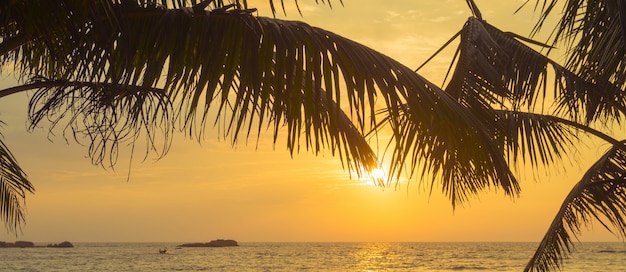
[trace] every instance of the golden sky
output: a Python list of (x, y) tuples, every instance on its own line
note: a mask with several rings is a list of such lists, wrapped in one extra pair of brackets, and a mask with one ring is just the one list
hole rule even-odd
[[(435, 188), (431, 196), (414, 178), (409, 185), (404, 181), (396, 188), (373, 187), (371, 181), (355, 179), (342, 169), (340, 161), (327, 152), (317, 157), (304, 151), (291, 158), (282, 140), (274, 147), (268, 134), (256, 146), (255, 139), (232, 148), (228, 141), (220, 140), (215, 130), (210, 130), (201, 145), (178, 134), (169, 154), (159, 161), (135, 159), (127, 182), (128, 157), (122, 157), (114, 172), (90, 164), (86, 148), (73, 142), (66, 143), (61, 135), (49, 136), (45, 127), (27, 134), (25, 120), (28, 93), (0, 99), (0, 119), (8, 124), (1, 129), (5, 141), (35, 185), (36, 193), (27, 197), (27, 222), (17, 239), (44, 242), (70, 241), (75, 242), (161, 242), (206, 241), (219, 238), (235, 239), (242, 242), (343, 241), (537, 241), (541, 239), (565, 196), (584, 171), (609, 145), (588, 142), (580, 157), (588, 160), (568, 161), (551, 173), (521, 173), (522, 195), (513, 200), (498, 192), (486, 192), (454, 212), (449, 201)], [(360, 42), (396, 59), (412, 68), (417, 67), (460, 29), (470, 13), (464, 0), (389, 1), (355, 0), (332, 1), (334, 7), (315, 5), (313, 0), (300, 0), (303, 17), (295, 11), (292, 1), (286, 0), (288, 19), (304, 21)], [(512, 14), (524, 1), (476, 0), (485, 19), (500, 29), (528, 34), (537, 15), (528, 7), (519, 14)], [(441, 82), (447, 59), (441, 56), (419, 72), (437, 85)], [(614, 237), (598, 225), (580, 238), (585, 241), (615, 241)], [(259, 15), (271, 16), (266, 0), (247, 1), (260, 9)], [(0, 88), (14, 86), (17, 82), (11, 75), (0, 77)], [(14, 241), (14, 235), (2, 231), (0, 240)]]

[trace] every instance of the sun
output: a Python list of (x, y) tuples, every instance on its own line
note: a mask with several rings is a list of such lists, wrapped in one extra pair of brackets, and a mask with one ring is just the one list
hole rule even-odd
[(387, 175), (385, 171), (381, 168), (373, 168), (368, 174), (369, 178), (377, 185), (383, 185), (386, 183), (387, 179)]
[(384, 170), (380, 168), (376, 168), (372, 170), (371, 170), (369, 175), (373, 178), (385, 178), (386, 175)]

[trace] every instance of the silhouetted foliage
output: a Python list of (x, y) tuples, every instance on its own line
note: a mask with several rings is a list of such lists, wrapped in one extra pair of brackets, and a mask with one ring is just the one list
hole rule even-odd
[[(305, 149), (317, 154), (326, 148), (339, 157), (345, 167), (358, 173), (375, 169), (381, 160), (368, 143), (368, 137), (385, 128), (392, 132), (388, 183), (379, 180), (380, 186), (388, 186), (405, 172), (434, 188), (439, 186), (455, 207), (488, 188), (501, 189), (507, 196), (516, 197), (521, 189), (511, 167), (530, 162), (532, 167), (548, 167), (569, 154), (583, 133), (599, 137), (614, 146), (584, 175), (567, 198), (525, 271), (549, 271), (560, 268), (582, 226), (596, 220), (624, 237), (626, 202), (622, 180), (625, 173), (624, 144), (598, 129), (618, 125), (626, 108), (623, 91), (626, 80), (623, 61), (626, 9), (621, 1), (565, 1), (565, 11), (552, 39), (546, 45), (487, 24), (473, 0), (466, 0), (473, 15), (455, 37), (460, 40), (447, 84), (440, 88), (409, 68), (376, 51), (328, 31), (299, 22), (257, 16), (246, 1), (222, 1), (79, 0), (1, 1), (0, 6), (0, 69), (10, 69), (20, 76), (20, 85), (0, 91), (0, 97), (35, 89), (28, 106), (29, 129), (43, 125), (87, 146), (92, 163), (112, 167), (116, 164), (121, 143), (134, 145), (144, 138), (146, 154), (162, 156), (168, 152), (174, 133), (182, 132), (201, 141), (207, 126), (218, 126), (222, 137), (231, 137), (233, 146), (240, 140), (271, 132), (275, 144), (283, 133), (291, 155)], [(9, 231), (16, 231), (23, 221), (24, 194), (35, 190), (4, 143), (0, 140), (0, 216)], [(567, 64), (561, 65), (530, 46), (549, 48), (564, 40), (572, 47)], [(558, 2), (536, 1), (541, 17), (534, 30), (541, 29)], [(277, 13), (276, 4), (270, 0), (271, 11)]]

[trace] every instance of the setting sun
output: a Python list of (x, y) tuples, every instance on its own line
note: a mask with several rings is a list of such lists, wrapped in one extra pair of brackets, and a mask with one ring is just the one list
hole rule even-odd
[(384, 186), (387, 182), (387, 175), (385, 171), (383, 169), (379, 168), (374, 168), (376, 169), (372, 169), (368, 174), (369, 179), (373, 181), (375, 184), (376, 185)]

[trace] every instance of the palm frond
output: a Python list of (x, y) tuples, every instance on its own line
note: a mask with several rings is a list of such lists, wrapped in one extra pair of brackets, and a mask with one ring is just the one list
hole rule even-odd
[[(279, 126), (287, 125), (288, 147), (293, 153), (302, 141), (313, 147), (329, 145), (332, 152), (338, 151), (345, 162), (357, 169), (374, 165), (370, 147), (363, 144), (362, 136), (338, 127), (348, 117), (356, 119), (353, 128), (363, 131), (376, 123), (375, 114), (376, 102), (381, 96), (391, 116), (399, 116), (400, 105), (407, 103), (412, 112), (410, 117), (429, 123), (434, 119), (436, 124), (447, 124), (442, 138), (458, 137), (457, 128), (463, 128), (468, 135), (479, 135), (483, 142), (496, 133), (473, 132), (497, 129), (471, 119), (485, 117), (492, 120), (498, 117), (486, 110), (482, 116), (471, 114), (447, 94), (404, 66), (375, 51), (332, 33), (302, 23), (251, 16), (249, 11), (240, 9), (191, 12), (187, 10), (153, 9), (128, 10), (114, 5), (110, 8), (118, 25), (103, 20), (108, 17), (95, 13), (92, 17), (86, 16), (85, 28), (74, 35), (60, 36), (69, 41), (60, 43), (84, 43), (79, 47), (87, 49), (67, 51), (47, 49), (39, 55), (51, 60), (59, 59), (68, 60), (60, 65), (54, 65), (31, 58), (32, 54), (17, 53), (25, 71), (34, 71), (54, 79), (60, 74), (74, 82), (101, 82), (112, 84), (152, 87), (162, 84), (169, 99), (175, 103), (174, 112), (184, 129), (194, 135), (201, 135), (209, 119), (210, 109), (217, 108), (217, 116), (225, 121), (224, 135), (232, 135), (234, 140), (271, 124), (276, 140)], [(504, 161), (491, 160), (490, 155), (484, 155), (474, 176), (482, 176), (483, 180), (502, 180), (508, 194), (516, 194), (517, 186)], [(490, 145), (486, 148), (491, 154), (500, 153), (499, 146)], [(344, 116), (337, 111), (345, 106), (349, 107), (350, 113)], [(333, 113), (322, 118), (314, 111), (323, 110)], [(404, 152), (398, 152), (397, 161), (405, 161)], [(25, 44), (18, 52), (28, 52), (30, 44)], [(469, 156), (471, 146), (464, 146), (464, 155)], [(445, 175), (448, 180), (461, 178), (457, 175)], [(52, 66), (57, 73), (44, 74)], [(346, 84), (345, 92), (340, 90), (341, 81)], [(495, 161), (498, 171), (489, 170)], [(462, 141), (473, 141), (477, 136), (472, 136)], [(398, 132), (398, 140), (403, 141), (403, 134)], [(453, 165), (462, 165), (459, 160)], [(442, 107), (446, 110), (432, 110)]]
[(161, 89), (147, 87), (100, 83), (96, 82), (70, 82), (62, 80), (48, 80), (40, 78), (27, 85), (38, 90), (32, 97), (29, 103), (29, 121), (31, 130), (41, 124), (43, 120), (50, 122), (50, 134), (58, 126), (62, 126), (63, 137), (73, 139), (88, 146), (88, 153), (94, 164), (101, 165), (105, 167), (113, 167), (118, 159), (119, 146), (124, 143), (133, 145), (142, 134), (146, 143), (146, 155), (152, 150), (160, 156), (164, 155), (170, 147), (171, 141), (171, 135), (174, 129), (171, 103)]
[(461, 101), (469, 105), (488, 103), (494, 105), (502, 105), (505, 101), (513, 103), (513, 108), (519, 108), (523, 106), (530, 108), (534, 107), (541, 90), (545, 90), (546, 86), (542, 84), (545, 79), (546, 68), (550, 60), (517, 41), (511, 36), (475, 18), (469, 18), (465, 24), (461, 33), (461, 41), (459, 45), (459, 56), (453, 75), (445, 90)]
[(504, 110), (497, 110), (498, 114), (506, 128), (501, 132), (505, 135), (507, 149), (505, 151), (507, 157), (509, 161), (514, 162), (521, 156), (523, 162), (529, 162), (533, 167), (537, 167), (541, 165), (549, 165), (561, 159), (567, 150), (573, 146), (574, 142), (579, 141), (578, 130), (583, 130), (589, 132), (589, 128), (555, 116), (524, 112)]
[[(509, 165), (519, 158), (528, 159), (534, 166), (550, 164), (559, 159), (575, 137), (575, 128), (580, 129), (575, 120), (590, 122), (603, 115), (608, 116), (623, 109), (621, 99), (600, 99), (588, 94), (593, 91), (608, 94), (611, 90), (601, 90), (604, 86), (584, 80), (517, 40), (517, 36), (499, 30), (476, 18), (470, 18), (461, 32), (461, 41), (459, 47), (459, 57), (451, 80), (445, 89), (463, 108), (461, 115), (477, 117), (459, 122), (444, 123), (432, 118), (424, 120), (414, 111), (420, 107), (404, 105), (397, 111), (402, 113), (397, 122), (393, 124), (396, 139), (394, 156), (393, 172), (398, 174), (406, 162), (414, 170), (419, 163), (423, 164), (422, 178), (428, 173), (437, 173), (443, 177), (443, 190), (455, 203), (467, 200), (468, 196), (492, 186), (502, 186), (507, 194), (514, 195), (519, 188), (509, 169)], [(556, 76), (553, 84), (558, 97), (557, 113), (567, 116), (575, 121), (531, 113), (539, 102), (546, 102), (549, 66)], [(437, 101), (436, 111), (446, 112), (444, 104)], [(581, 112), (579, 108), (585, 108), (587, 113)], [(520, 109), (526, 109), (528, 113), (523, 113)], [(442, 135), (455, 135), (450, 138)]]
[(34, 188), (17, 162), (3, 141), (0, 138), (0, 218), (4, 223), (8, 231), (15, 232), (19, 229), (24, 222), (25, 214), (25, 205), (24, 201), (27, 193), (34, 193)]
[(623, 141), (614, 146), (597, 161), (584, 175), (567, 196), (534, 255), (524, 270), (541, 272), (561, 269), (563, 258), (569, 255), (574, 246), (572, 239), (580, 235), (582, 227), (587, 225), (594, 221), (600, 222), (605, 228), (622, 237), (626, 237), (626, 149)]
[[(559, 22), (554, 27), (552, 41), (555, 44), (559, 42), (565, 42), (570, 50), (567, 51), (568, 58), (566, 67), (587, 81), (600, 83), (609, 82), (619, 90), (623, 90), (626, 86), (626, 27), (626, 5), (621, 1), (605, 1), (593, 0), (589, 1), (575, 0), (564, 1), (562, 13)], [(536, 31), (540, 30), (549, 16), (560, 5), (559, 1), (537, 1), (537, 5), (542, 2), (540, 19), (535, 27)], [(605, 94), (593, 94), (599, 96)], [(610, 100), (610, 96), (604, 99)]]
[[(434, 107), (421, 102), (413, 103), (409, 102), (398, 109), (397, 113), (389, 109), (384, 110), (385, 117), (378, 128), (389, 123), (394, 133), (390, 144), (393, 148), (390, 170), (398, 179), (405, 166), (409, 167), (409, 177), (420, 176), (423, 182), (430, 181), (431, 192), (437, 182), (441, 182), (441, 189), (451, 200), (453, 207), (468, 201), (470, 197), (490, 188), (502, 189), (506, 195), (517, 196), (520, 190), (519, 184), (511, 171), (502, 151), (504, 147), (501, 141), (494, 139), (495, 132), (504, 129), (498, 121), (496, 113), (488, 108), (481, 112), (464, 107), (450, 97), (442, 96), (433, 101)], [(437, 87), (429, 85), (433, 89)], [(415, 172), (421, 168), (421, 172)]]
[[(101, 22), (106, 16), (98, 14), (85, 18), (99, 22), (85, 23), (85, 29), (67, 36), (57, 35), (55, 39), (63, 38), (69, 40), (52, 44), (85, 43), (79, 47), (87, 49), (69, 51), (46, 49), (36, 54), (29, 53), (34, 44), (24, 44), (16, 54), (23, 65), (23, 71), (42, 73), (55, 80), (60, 74), (70, 82), (104, 82), (102, 84), (139, 86), (151, 88), (161, 83), (170, 101), (175, 102), (174, 111), (183, 128), (193, 135), (201, 135), (209, 119), (211, 105), (217, 103), (217, 117), (226, 120), (225, 135), (231, 135), (234, 143), (241, 134), (261, 131), (261, 126), (272, 124), (275, 140), (280, 127), (286, 125), (288, 135), (287, 146), (292, 153), (299, 149), (300, 140), (307, 143), (306, 147), (329, 146), (332, 152), (340, 152), (344, 162), (355, 169), (368, 168), (375, 164), (373, 152), (357, 132), (375, 124), (375, 104), (380, 94), (391, 109), (408, 100), (430, 108), (434, 107), (438, 96), (448, 96), (404, 66), (375, 51), (332, 33), (302, 23), (251, 16), (248, 10), (218, 10), (190, 13), (186, 10), (146, 9), (128, 11), (114, 5), (115, 21), (119, 22), (119, 28), (114, 28), (112, 23)], [(68, 60), (59, 65), (33, 58), (34, 54), (52, 60)], [(442, 122), (455, 119), (456, 111), (442, 116)], [(345, 115), (339, 111), (346, 104), (351, 112)], [(357, 119), (355, 125), (348, 124), (348, 117)], [(342, 80), (346, 86), (345, 92), (339, 90)], [(327, 112), (320, 116), (317, 111)], [(56, 72), (46, 74), (50, 69)]]
[[(386, 85), (392, 81), (389, 74), (384, 79), (380, 74), (384, 68), (362, 61), (355, 63), (359, 56), (386, 66), (389, 58), (336, 35), (301, 23), (253, 17), (250, 10), (232, 9), (215, 9), (211, 11), (194, 11), (183, 8), (174, 10), (157, 7), (142, 7), (112, 4), (108, 6), (95, 4), (87, 12), (77, 8), (83, 22), (76, 22), (76, 16), (65, 18), (69, 27), (43, 31), (51, 35), (37, 35), (11, 52), (12, 60), (20, 64), (21, 74), (37, 74), (54, 81), (63, 80), (70, 82), (100, 82), (99, 87), (87, 91), (85, 96), (111, 96), (113, 89), (104, 94), (97, 94), (102, 86), (133, 86), (147, 89), (162, 85), (169, 100), (176, 103), (173, 116), (180, 119), (181, 129), (198, 136), (202, 134), (208, 120), (209, 105), (218, 104), (217, 118), (226, 118), (228, 124), (223, 135), (231, 135), (235, 143), (242, 133), (249, 137), (256, 123), (258, 133), (264, 124), (272, 124), (275, 141), (280, 127), (287, 126), (287, 146), (292, 153), (299, 149), (301, 133), (305, 135), (306, 148), (313, 147), (317, 153), (320, 146), (330, 146), (333, 153), (338, 152), (349, 167), (370, 169), (376, 162), (372, 150), (356, 132), (357, 127), (362, 131), (369, 119), (365, 108), (375, 104), (374, 83), (368, 73), (377, 72), (378, 81)], [(71, 99), (79, 92), (70, 84), (70, 91), (61, 90), (50, 95), (46, 89), (31, 104), (45, 106), (31, 111), (34, 126), (45, 116), (64, 113), (58, 111), (60, 101), (82, 103)], [(356, 78), (346, 77), (350, 88), (348, 100), (340, 101), (339, 89), (341, 77), (345, 72), (356, 74)], [(349, 120), (341, 110), (341, 102), (348, 103), (358, 120), (358, 126), (345, 123)], [(67, 103), (68, 108), (79, 108), (78, 112), (98, 112)], [(329, 109), (325, 116), (316, 115), (318, 111), (324, 112), (324, 108)], [(89, 152), (100, 162), (103, 156)], [(79, 127), (68, 126), (75, 132)], [(388, 91), (396, 87), (391, 83)], [(356, 53), (350, 50), (357, 47)]]
[[(532, 112), (538, 102), (546, 102), (547, 88), (553, 85), (556, 104), (556, 114), (583, 123), (613, 120), (619, 122), (621, 116), (626, 114), (626, 104), (620, 90), (607, 81), (591, 80), (579, 76), (517, 40), (517, 36), (500, 30), (480, 20), (471, 17), (464, 27), (461, 37), (459, 60), (450, 83), (445, 87), (447, 91), (468, 105), (487, 103), (504, 107), (510, 106), (514, 109), (525, 108)], [(549, 67), (553, 73), (554, 77), (553, 83), (549, 83)]]

